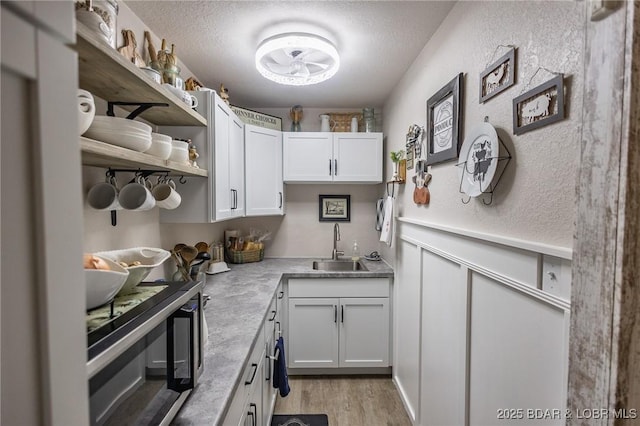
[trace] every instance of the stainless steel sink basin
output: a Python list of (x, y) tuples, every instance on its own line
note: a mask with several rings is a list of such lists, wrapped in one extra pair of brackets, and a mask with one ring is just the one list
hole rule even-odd
[(313, 261), (312, 267), (314, 270), (335, 271), (367, 271), (368, 269), (359, 261), (355, 262), (350, 260), (324, 260), (320, 261)]

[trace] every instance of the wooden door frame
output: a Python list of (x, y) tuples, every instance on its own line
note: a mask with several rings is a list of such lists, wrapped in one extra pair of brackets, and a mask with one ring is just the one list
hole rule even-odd
[[(625, 414), (633, 416), (632, 409), (640, 410), (640, 289), (640, 156), (640, 12), (640, 3), (622, 1), (610, 15), (599, 21), (590, 21), (590, 2), (585, 2), (586, 16), (584, 57), (585, 61), (582, 136), (577, 184), (577, 212), (574, 244), (571, 327), (570, 335), (567, 424), (614, 425), (640, 423), (640, 411), (636, 420), (615, 419), (612, 410), (627, 409)], [(608, 418), (579, 418), (580, 413), (602, 409), (608, 410)]]

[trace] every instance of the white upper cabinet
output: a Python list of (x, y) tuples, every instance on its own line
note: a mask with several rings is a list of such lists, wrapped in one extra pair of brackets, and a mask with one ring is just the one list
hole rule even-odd
[(197, 97), (199, 105), (198, 110), (206, 119), (208, 126), (161, 126), (157, 131), (179, 138), (190, 139), (200, 155), (197, 161), (200, 166), (209, 170), (208, 179), (185, 177), (186, 184), (177, 186), (182, 198), (181, 206), (173, 210), (160, 209), (160, 221), (166, 223), (206, 223), (244, 216), (244, 125), (218, 95), (212, 92), (189, 92)]
[(215, 124), (214, 128), (215, 140), (214, 160), (215, 164), (215, 220), (219, 220), (244, 216), (244, 125), (227, 105), (216, 94), (215, 99)]
[(309, 132), (285, 132), (283, 135), (283, 177), (285, 182), (332, 182), (333, 152), (333, 141), (331, 133)]
[(383, 139), (381, 133), (337, 133), (315, 132), (285, 132), (283, 138), (283, 175), (285, 183), (308, 183), (329, 182), (352, 183), (382, 183), (382, 171)]
[(245, 207), (247, 216), (283, 215), (284, 200), (282, 168), (282, 132), (246, 124), (245, 129), (245, 178), (246, 202)]

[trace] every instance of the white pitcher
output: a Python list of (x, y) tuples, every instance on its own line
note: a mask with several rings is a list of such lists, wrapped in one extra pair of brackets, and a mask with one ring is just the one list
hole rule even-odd
[(92, 123), (95, 116), (95, 107), (93, 95), (89, 92), (84, 90), (78, 89), (77, 99), (78, 113), (78, 130), (80, 135), (86, 132)]
[(320, 131), (323, 132), (328, 132), (332, 131), (335, 127), (335, 121), (330, 119), (330, 116), (325, 114), (321, 114), (320, 116), (321, 122), (321, 127)]

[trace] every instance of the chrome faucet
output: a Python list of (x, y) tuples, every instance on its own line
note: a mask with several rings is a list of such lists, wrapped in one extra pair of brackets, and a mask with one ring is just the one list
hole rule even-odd
[(339, 224), (335, 222), (334, 227), (333, 244), (332, 259), (333, 260), (338, 260), (340, 255), (344, 255), (344, 251), (341, 251), (337, 250), (337, 241), (340, 241), (340, 231)]

